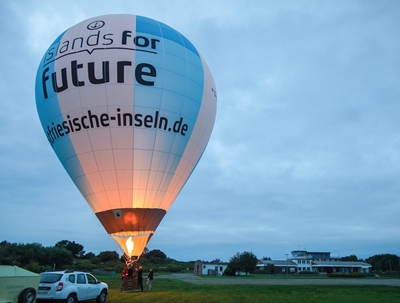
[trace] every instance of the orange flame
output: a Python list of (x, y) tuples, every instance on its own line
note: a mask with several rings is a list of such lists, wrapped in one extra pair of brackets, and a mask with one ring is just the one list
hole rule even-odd
[(129, 237), (126, 242), (126, 246), (129, 257), (133, 256), (132, 255), (132, 254), (134, 247), (134, 243), (132, 239), (132, 237)]

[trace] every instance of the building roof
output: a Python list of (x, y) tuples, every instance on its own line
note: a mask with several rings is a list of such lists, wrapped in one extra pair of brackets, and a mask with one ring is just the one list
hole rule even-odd
[(372, 267), (372, 265), (365, 262), (355, 261), (312, 261), (312, 266), (315, 267)]
[[(313, 267), (358, 267), (367, 268), (372, 267), (372, 265), (365, 262), (357, 261), (311, 261), (312, 268)], [(260, 260), (256, 263), (259, 264), (264, 264), (264, 266), (271, 265), (283, 267), (288, 266), (298, 266), (298, 264), (290, 260)]]
[(280, 267), (289, 266), (296, 266), (298, 265), (294, 262), (290, 260), (259, 260), (258, 264), (264, 263), (262, 264), (266, 265), (270, 265), (271, 264), (275, 266), (282, 266)]

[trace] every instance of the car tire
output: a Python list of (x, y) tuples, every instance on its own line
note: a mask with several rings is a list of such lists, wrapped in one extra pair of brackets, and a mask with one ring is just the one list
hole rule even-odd
[(106, 301), (107, 296), (107, 292), (106, 290), (102, 290), (98, 297), (97, 296), (96, 302), (99, 303), (105, 303)]
[(18, 298), (18, 303), (34, 303), (36, 298), (36, 290), (33, 288), (25, 288), (20, 294)]
[(78, 301), (75, 295), (76, 294), (70, 294), (65, 301), (65, 303), (77, 303)]

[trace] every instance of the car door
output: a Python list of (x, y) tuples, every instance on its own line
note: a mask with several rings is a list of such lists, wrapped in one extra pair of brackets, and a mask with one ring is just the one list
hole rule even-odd
[(86, 274), (86, 276), (88, 284), (87, 299), (93, 299), (97, 297), (99, 293), (99, 285), (101, 284), (96, 283), (97, 281), (95, 277), (90, 274)]
[(87, 276), (83, 273), (77, 273), (77, 296), (79, 301), (86, 300), (87, 300), (88, 296), (87, 297), (88, 289), (88, 285), (86, 277)]

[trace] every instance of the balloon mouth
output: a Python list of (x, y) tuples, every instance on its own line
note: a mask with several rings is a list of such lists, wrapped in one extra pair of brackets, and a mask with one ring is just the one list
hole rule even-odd
[(154, 231), (130, 231), (128, 232), (121, 232), (110, 234), (119, 245), (124, 252), (125, 257), (130, 260), (133, 259), (138, 260), (142, 254), (147, 244), (154, 233)]

